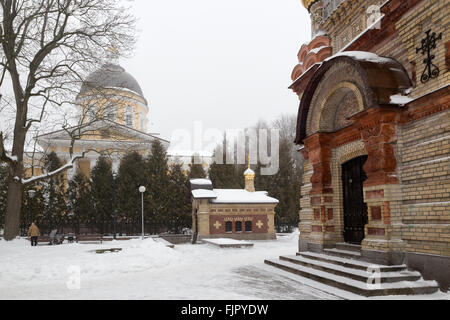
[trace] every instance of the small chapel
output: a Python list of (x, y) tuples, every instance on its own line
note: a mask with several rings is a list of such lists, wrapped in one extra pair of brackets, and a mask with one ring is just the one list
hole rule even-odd
[(277, 199), (268, 196), (268, 193), (264, 191), (256, 191), (254, 184), (255, 173), (250, 167), (244, 172), (245, 182), (245, 189), (214, 189), (212, 181), (208, 179), (194, 179), (190, 181), (192, 193), (192, 228), (195, 240), (221, 238), (227, 238), (239, 240), (263, 240), (276, 239), (274, 220), (275, 208), (279, 202)]

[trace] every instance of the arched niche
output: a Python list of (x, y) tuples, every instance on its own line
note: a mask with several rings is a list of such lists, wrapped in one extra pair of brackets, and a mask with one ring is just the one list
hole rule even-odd
[(351, 82), (344, 81), (337, 84), (330, 90), (327, 89), (327, 85), (322, 86), (321, 90), (316, 97), (314, 106), (309, 114), (307, 133), (309, 135), (318, 132), (334, 132), (351, 125), (350, 116), (364, 110), (364, 100), (363, 95), (357, 85)]

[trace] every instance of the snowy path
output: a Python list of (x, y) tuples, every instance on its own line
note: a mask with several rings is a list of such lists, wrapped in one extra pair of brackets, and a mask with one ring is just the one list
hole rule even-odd
[[(297, 248), (297, 234), (281, 237), (276, 241), (265, 241), (255, 242), (254, 248), (236, 249), (222, 249), (209, 245), (177, 245), (173, 250), (150, 239), (144, 241), (136, 240), (99, 244), (67, 244), (60, 246), (41, 246), (32, 248), (26, 240), (17, 240), (11, 243), (0, 241), (0, 299), (147, 299), (166, 300), (177, 299), (210, 300), (223, 299), (227, 300), (250, 299), (336, 299), (336, 297), (302, 284), (290, 278), (275, 272), (263, 263), (265, 258), (273, 258), (282, 255), (295, 253)], [(81, 273), (80, 289), (69, 290), (66, 284), (71, 276), (68, 272), (69, 267), (78, 267)], [(116, 253), (94, 254), (92, 249), (123, 247), (123, 252)]]

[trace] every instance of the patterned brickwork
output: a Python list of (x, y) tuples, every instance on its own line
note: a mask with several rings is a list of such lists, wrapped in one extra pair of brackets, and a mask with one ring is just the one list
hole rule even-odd
[(370, 25), (375, 22), (381, 13), (380, 11), (370, 9), (374, 6), (379, 8), (384, 1), (382, 0), (348, 0), (341, 4), (338, 9), (334, 11), (332, 15), (322, 24), (321, 28), (327, 31), (332, 38), (333, 54), (339, 51), (349, 44), (354, 39), (358, 36)]
[(400, 157), (400, 173), (402, 188), (402, 201), (401, 206), (403, 227), (402, 232), (402, 237), (407, 243), (407, 251), (445, 255), (450, 255), (450, 164), (450, 109), (446, 111), (403, 126), (399, 128), (398, 153)]
[(308, 241), (311, 230), (311, 226), (313, 218), (313, 212), (311, 206), (311, 202), (310, 193), (312, 188), (311, 179), (313, 173), (313, 169), (309, 159), (304, 162), (303, 176), (302, 179), (301, 196), (300, 205), (301, 209), (299, 215), (300, 213), (300, 220), (299, 224), (300, 238), (301, 240)]
[(336, 242), (343, 242), (344, 221), (343, 198), (343, 189), (341, 176), (342, 174), (342, 164), (350, 160), (363, 155), (367, 155), (363, 141), (355, 141), (336, 148), (332, 152), (332, 159), (331, 164), (333, 181), (332, 184), (333, 191), (335, 189), (333, 206), (334, 212), (334, 218), (333, 222), (335, 227), (335, 233)]

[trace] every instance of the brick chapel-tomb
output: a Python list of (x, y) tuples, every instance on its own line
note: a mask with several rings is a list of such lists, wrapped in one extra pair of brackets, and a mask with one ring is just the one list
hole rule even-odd
[(194, 237), (194, 241), (203, 239), (226, 238), (241, 240), (265, 240), (276, 239), (274, 220), (275, 208), (279, 202), (277, 199), (268, 196), (267, 192), (263, 191), (255, 191), (254, 182), (255, 172), (249, 168), (244, 172), (245, 180), (245, 189), (214, 189), (211, 180), (207, 179), (191, 179), (192, 201), (193, 205), (192, 222)]
[(360, 246), (360, 259), (385, 265), (404, 264), (409, 268), (421, 272), (425, 280), (437, 280), (442, 290), (450, 288), (450, 90), (449, 35), (450, 13), (449, 2), (444, 0), (405, 0), (375, 1), (345, 0), (337, 1), (315, 0), (302, 0), (312, 19), (312, 41), (302, 46), (298, 54), (299, 64), (294, 68), (291, 88), (300, 98), (296, 142), (305, 160), (301, 196), (299, 251), (320, 253), (341, 243)]

